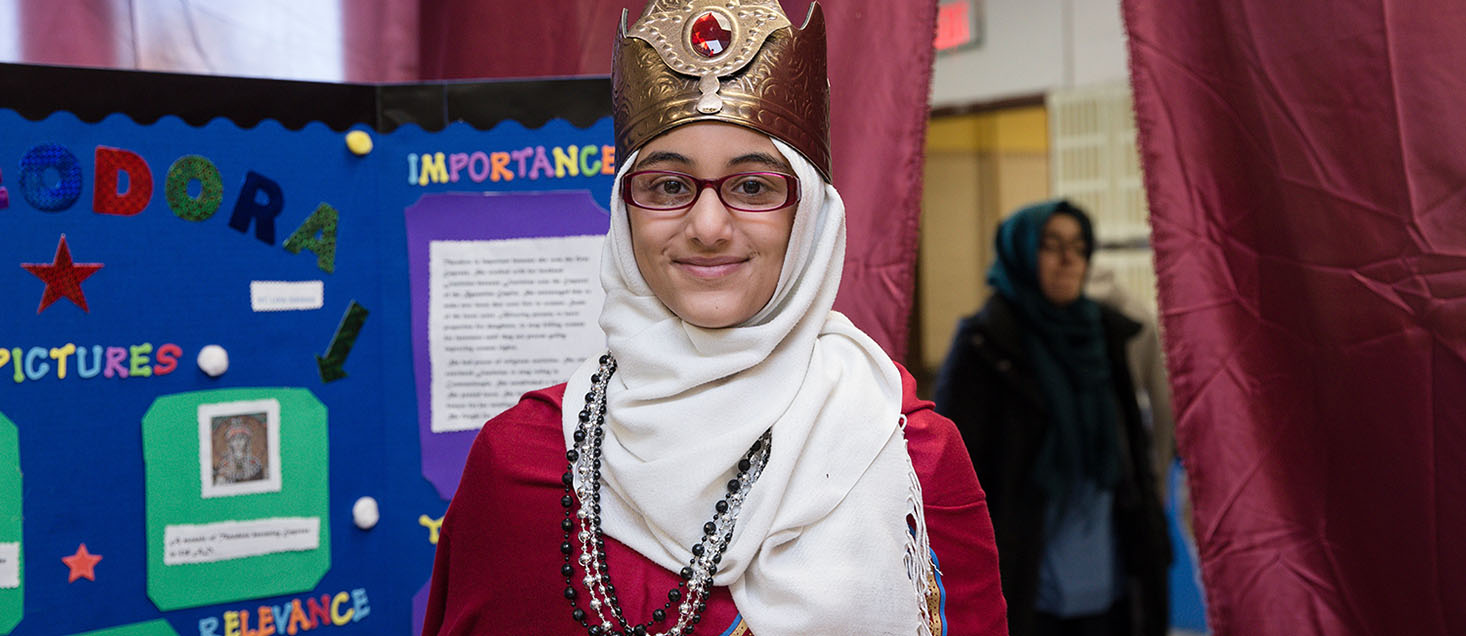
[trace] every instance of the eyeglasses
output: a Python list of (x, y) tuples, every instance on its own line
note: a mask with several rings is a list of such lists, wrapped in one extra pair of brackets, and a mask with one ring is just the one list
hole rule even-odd
[(1055, 254), (1067, 253), (1077, 258), (1085, 258), (1088, 247), (1087, 243), (1082, 239), (1068, 241), (1064, 241), (1056, 238), (1044, 237), (1041, 241), (1039, 247), (1040, 251)]
[(722, 203), (729, 209), (747, 212), (770, 212), (796, 204), (799, 199), (798, 181), (795, 176), (772, 172), (750, 172), (730, 174), (717, 179), (703, 180), (684, 173), (668, 171), (649, 170), (630, 173), (624, 177), (621, 191), (624, 202), (642, 209), (656, 211), (680, 211), (693, 207), (705, 188), (712, 187)]

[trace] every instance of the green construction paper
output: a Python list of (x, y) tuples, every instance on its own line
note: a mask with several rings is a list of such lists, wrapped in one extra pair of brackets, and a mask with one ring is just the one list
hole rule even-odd
[(17, 428), (4, 414), (0, 412), (0, 542), (21, 542), (20, 567), (20, 587), (13, 589), (0, 589), (0, 634), (9, 634), (23, 618), (23, 594), (25, 583), (24, 560), (24, 544), (22, 540), (22, 487)]
[[(191, 392), (160, 397), (151, 405), (142, 422), (146, 482), (148, 595), (160, 610), (166, 611), (311, 591), (330, 568), (328, 419), (326, 407), (305, 388), (251, 388)], [(280, 491), (203, 499), (200, 473), (198, 409), (200, 404), (275, 399), (280, 405), (279, 451), (281, 486)], [(320, 517), (320, 546), (316, 550), (273, 554), (206, 563), (164, 565), (164, 526), (175, 524), (204, 524), (225, 521), (244, 521), (281, 517)]]
[(152, 621), (102, 629), (71, 635), (74, 636), (180, 636), (166, 620), (158, 619)]

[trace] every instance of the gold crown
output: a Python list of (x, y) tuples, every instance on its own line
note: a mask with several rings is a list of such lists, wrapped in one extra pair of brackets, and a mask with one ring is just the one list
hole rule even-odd
[(826, 71), (826, 39), (823, 15), (817, 2), (811, 4), (804, 26), (796, 31), (776, 0), (655, 0), (629, 29), (624, 9), (612, 67), (614, 122), (618, 157), (626, 157), (655, 137), (679, 125), (700, 121), (728, 122), (761, 131), (796, 148), (830, 181), (829, 114), (829, 87)]

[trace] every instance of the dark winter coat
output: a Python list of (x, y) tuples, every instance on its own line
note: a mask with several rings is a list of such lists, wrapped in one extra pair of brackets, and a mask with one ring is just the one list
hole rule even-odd
[[(1046, 402), (1027, 360), (1020, 316), (1010, 302), (996, 293), (980, 312), (962, 320), (936, 385), (936, 409), (957, 423), (987, 496), (998, 547), (1003, 592), (1007, 600), (1011, 636), (1027, 636), (1032, 633), (1043, 546), (1045, 512), (1049, 502), (1030, 477), (1048, 426)], [(1139, 636), (1164, 636), (1169, 624), (1167, 577), (1171, 555), (1166, 526), (1150, 466), (1150, 441), (1142, 421), (1125, 355), (1127, 342), (1141, 327), (1111, 308), (1101, 305), (1101, 315), (1119, 413), (1121, 473), (1116, 489), (1114, 514), (1133, 632)]]

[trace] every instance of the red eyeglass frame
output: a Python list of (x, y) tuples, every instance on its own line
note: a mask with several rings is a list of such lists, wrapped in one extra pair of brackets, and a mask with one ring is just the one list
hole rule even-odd
[[(757, 171), (733, 173), (716, 179), (700, 179), (687, 173), (663, 170), (643, 170), (626, 174), (622, 178), (621, 196), (625, 204), (646, 210), (661, 212), (670, 212), (687, 210), (696, 205), (705, 189), (712, 187), (720, 202), (729, 209), (751, 213), (767, 213), (777, 211), (798, 203), (800, 199), (800, 189), (798, 177), (794, 175), (768, 171)], [(731, 204), (723, 198), (721, 187), (723, 183), (731, 179), (751, 175), (769, 175), (781, 177), (787, 180), (789, 186), (785, 201), (779, 206), (766, 209), (752, 209), (742, 208)], [(648, 207), (633, 200), (630, 188), (626, 187), (629, 181), (634, 177), (647, 174), (658, 174), (673, 175), (685, 178), (695, 185), (697, 193), (689, 203), (683, 206), (663, 208)]]

